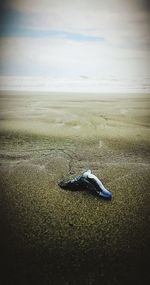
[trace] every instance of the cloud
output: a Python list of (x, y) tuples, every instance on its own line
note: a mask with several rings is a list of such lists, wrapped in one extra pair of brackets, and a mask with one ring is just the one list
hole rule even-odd
[(42, 0), (25, 0), (27, 1), (18, 0), (6, 1), (1, 6), (1, 26), (0, 39), (1, 49), (0, 57), (1, 59), (1, 75), (24, 76), (49, 76), (58, 80), (64, 78), (69, 81), (82, 76), (82, 80), (89, 78), (105, 79), (113, 77), (119, 80), (134, 79), (143, 80), (148, 77), (150, 71), (149, 66), (149, 47), (150, 43), (149, 22), (149, 2), (141, 0), (92, 0), (75, 1), (67, 0)]
[(149, 48), (150, 39), (149, 26), (149, 14), (147, 9), (146, 11), (147, 4), (146, 6), (147, 1), (132, 0), (130, 1), (113, 0), (109, 1), (83, 1), (82, 3), (70, 1), (41, 1), (37, 0), (25, 1), (13, 1), (7, 1), (2, 9), (1, 26), (1, 36), (6, 37), (12, 36), (25, 37), (59, 37), (79, 41), (83, 40), (90, 41), (98, 41), (104, 39), (111, 45), (118, 45), (123, 48)]
[(62, 8), (63, 7), (71, 9), (79, 9), (84, 10), (89, 8), (90, 9), (94, 7), (96, 9), (100, 8), (104, 10), (105, 9), (113, 11), (131, 10), (137, 11), (142, 10), (149, 10), (150, 8), (149, 0), (125, 0), (127, 1), (121, 0), (104, 0), (106, 1), (100, 0), (81, 0), (83, 1), (77, 0), (75, 1), (67, 0), (25, 0), (27, 1), (22, 0), (5, 0), (5, 2), (1, 3), (0, 6), (3, 7), (12, 7), (22, 11), (37, 11), (41, 10), (44, 12), (48, 11), (52, 8)]
[(64, 39), (34, 38), (7, 38), (1, 40), (1, 61), (3, 64), (3, 68), (1, 68), (1, 74), (10, 75), (12, 72), (12, 75), (37, 75), (35, 76), (44, 75), (48, 75), (52, 77), (64, 78), (65, 77), (69, 78), (77, 77), (81, 75), (92, 77), (106, 77), (112, 74), (119, 77), (136, 77), (139, 73), (143, 78), (148, 72), (148, 58), (149, 54), (148, 51), (134, 50), (129, 50), (110, 47), (105, 42), (101, 43), (97, 42), (78, 42)]

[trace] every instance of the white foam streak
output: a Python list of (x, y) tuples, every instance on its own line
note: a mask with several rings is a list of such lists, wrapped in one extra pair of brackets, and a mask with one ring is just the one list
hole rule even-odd
[(133, 92), (139, 93), (141, 92), (146, 93), (150, 92), (149, 78), (145, 78), (144, 80), (140, 80), (139, 78), (135, 79), (122, 79), (110, 78), (106, 79), (94, 78), (88, 78), (64, 79), (60, 79), (45, 77), (0, 77), (0, 90), (33, 91), (38, 91), (61, 92), (107, 92), (111, 93), (116, 92)]

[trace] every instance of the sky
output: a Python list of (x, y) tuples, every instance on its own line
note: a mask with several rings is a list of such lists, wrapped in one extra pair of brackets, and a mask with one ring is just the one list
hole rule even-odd
[(61, 91), (107, 92), (128, 91), (150, 92), (150, 4), (149, 0), (73, 0), (6, 0), (0, 7), (0, 89), (17, 89)]

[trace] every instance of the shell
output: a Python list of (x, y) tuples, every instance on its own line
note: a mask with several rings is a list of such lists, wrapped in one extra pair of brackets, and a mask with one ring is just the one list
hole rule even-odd
[(70, 179), (65, 179), (59, 182), (58, 185), (62, 188), (66, 190), (75, 191), (90, 190), (90, 191), (92, 190), (96, 191), (96, 190), (95, 186), (90, 183), (87, 179), (82, 176), (78, 176), (73, 179), (69, 180)]
[(92, 174), (91, 170), (86, 170), (88, 171), (84, 172), (82, 176), (78, 176), (72, 179), (67, 178), (59, 182), (58, 185), (62, 188), (66, 190), (75, 191), (79, 191), (84, 190), (93, 191), (91, 192), (96, 193), (100, 196), (107, 199), (111, 199), (112, 197), (112, 193), (106, 189), (102, 183), (96, 176)]

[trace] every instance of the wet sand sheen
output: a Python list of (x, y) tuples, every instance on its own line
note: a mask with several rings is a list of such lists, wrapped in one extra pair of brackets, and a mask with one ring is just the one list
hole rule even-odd
[[(44, 95), (22, 97), (16, 96), (1, 96), (1, 107), (3, 111), (1, 115), (1, 192), (1, 233), (2, 257), (3, 265), (10, 275), (3, 275), (6, 284), (56, 284), (133, 284), (144, 284), (148, 276), (149, 248), (149, 236), (150, 232), (149, 223), (150, 182), (149, 145), (150, 141), (149, 132), (149, 111), (148, 106), (150, 101), (148, 95), (120, 97), (112, 96), (108, 98), (94, 95), (93, 101), (89, 94), (87, 103), (84, 97), (79, 98), (70, 94), (64, 96), (57, 94), (57, 98), (52, 96)], [(92, 194), (82, 191), (73, 193), (60, 189), (57, 184), (59, 180), (68, 175), (78, 175), (88, 168), (92, 169), (95, 174), (102, 179), (107, 188), (113, 192), (113, 201), (105, 201)], [(52, 108), (59, 112), (51, 112)]]

